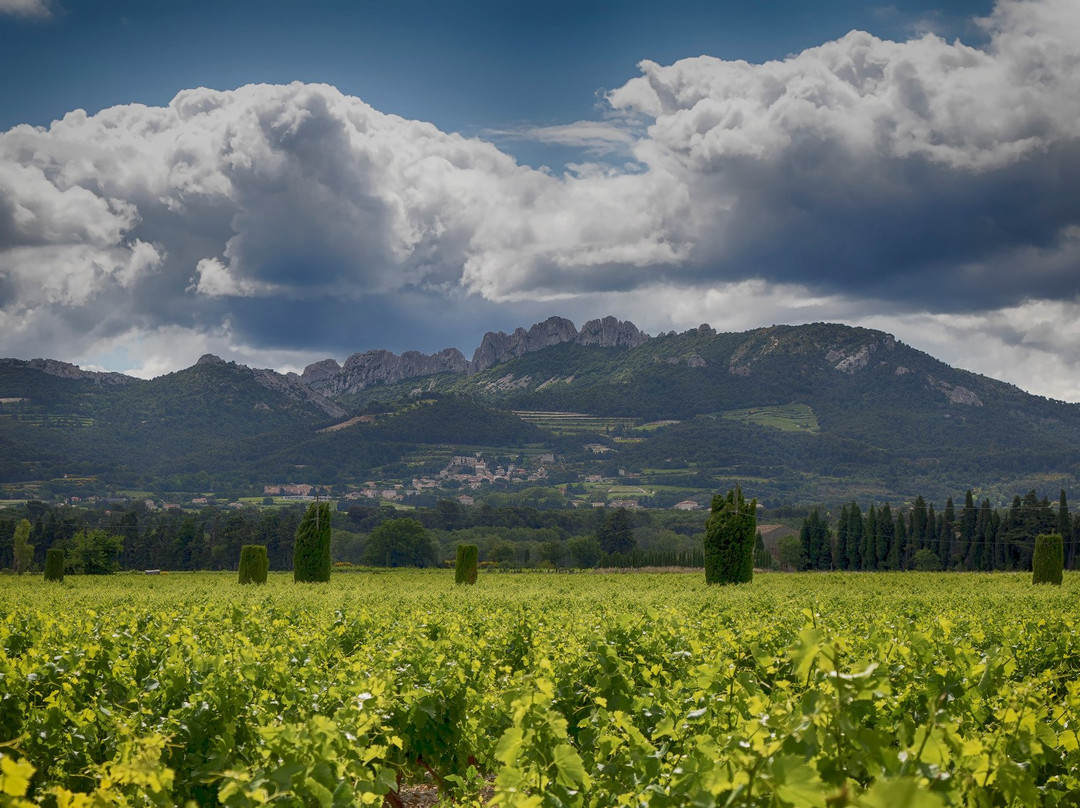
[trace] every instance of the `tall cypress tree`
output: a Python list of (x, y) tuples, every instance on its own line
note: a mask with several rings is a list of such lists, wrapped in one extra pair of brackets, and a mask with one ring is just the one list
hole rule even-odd
[(880, 560), (878, 556), (878, 519), (875, 507), (872, 503), (866, 516), (863, 546), (863, 569), (874, 571), (880, 569)]
[(910, 560), (913, 555), (912, 549), (909, 545), (908, 522), (911, 520), (906, 520), (902, 512), (898, 511), (897, 516), (895, 534), (895, 543), (896, 551), (892, 554), (894, 557), (895, 569), (908, 569), (910, 565)]
[(330, 580), (331, 564), (330, 544), (331, 540), (331, 511), (328, 503), (311, 503), (297, 529), (294, 550), (294, 582), (326, 582)]
[(912, 553), (927, 546), (927, 527), (929, 520), (929, 515), (925, 500), (920, 494), (916, 499), (911, 513), (912, 519), (912, 529), (910, 534)]
[(971, 550), (971, 546), (976, 534), (977, 510), (975, 506), (972, 492), (969, 488), (965, 496), (965, 504), (960, 516), (959, 540), (956, 546), (956, 556), (958, 560), (958, 565), (966, 567)]
[(975, 525), (965, 564), (966, 570), (975, 571), (989, 569), (992, 562), (992, 544), (993, 528), (991, 508), (987, 497), (977, 512)]
[(927, 516), (926, 525), (923, 542), (923, 547), (927, 548), (934, 552), (940, 562), (941, 556), (939, 550), (939, 539), (940, 533), (937, 515), (932, 501), (927, 507)]
[(747, 502), (742, 494), (741, 487), (737, 486), (725, 496), (716, 495), (712, 498), (711, 511), (706, 526), (704, 541), (704, 555), (706, 579), (707, 584), (721, 584), (751, 582), (753, 573), (753, 551), (756, 532), (756, 499)]
[(1073, 556), (1073, 540), (1072, 521), (1070, 516), (1066, 499), (1066, 493), (1063, 487), (1060, 491), (1059, 504), (1057, 518), (1057, 533), (1063, 537), (1064, 551), (1064, 569), (1070, 569)]
[(29, 520), (23, 519), (17, 525), (14, 532), (13, 539), (14, 569), (17, 573), (21, 574), (28, 571), (33, 561), (34, 551), (34, 546), (28, 542), (32, 532), (32, 527)]
[(889, 504), (885, 502), (878, 515), (877, 553), (879, 560), (879, 569), (888, 570), (895, 570), (899, 568), (899, 555), (896, 551), (895, 530), (891, 508)]
[(836, 565), (838, 569), (845, 570), (849, 569), (848, 546), (848, 510), (847, 505), (843, 505), (841, 510), (836, 531)]
[(827, 519), (822, 517), (818, 508), (814, 508), (804, 520), (800, 533), (800, 539), (802, 543), (804, 552), (809, 560), (812, 569), (821, 570), (829, 570), (832, 565), (832, 551)]
[(864, 526), (863, 514), (857, 503), (853, 500), (848, 509), (848, 569), (857, 570), (864, 568), (862, 558)]
[(1003, 570), (1007, 568), (1007, 545), (1006, 532), (1002, 528), (1002, 518), (995, 508), (991, 515), (990, 534), (989, 539), (992, 543), (994, 550), (993, 557), (993, 561), (989, 568), (995, 570)]
[(954, 555), (954, 545), (956, 540), (955, 523), (956, 519), (953, 501), (951, 497), (947, 499), (941, 522), (941, 527), (939, 537), (939, 557), (942, 563), (942, 568), (946, 570), (950, 568)]

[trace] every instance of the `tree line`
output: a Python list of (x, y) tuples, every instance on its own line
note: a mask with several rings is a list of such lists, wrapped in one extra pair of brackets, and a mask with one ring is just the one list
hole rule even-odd
[(960, 508), (949, 498), (940, 510), (919, 495), (910, 507), (893, 509), (887, 502), (879, 507), (872, 503), (865, 512), (855, 500), (842, 506), (835, 523), (817, 507), (804, 518), (799, 536), (780, 540), (775, 551), (779, 562), (790, 569), (890, 571), (915, 569), (926, 570), (997, 571), (1030, 569), (1037, 535), (1056, 533), (1063, 537), (1065, 569), (1074, 568), (1080, 543), (1080, 514), (1071, 515), (1063, 488), (1056, 507), (1044, 496), (1041, 500), (1033, 489), (1021, 498), (1018, 494), (1007, 509), (994, 508), (986, 497), (980, 504), (969, 489)]

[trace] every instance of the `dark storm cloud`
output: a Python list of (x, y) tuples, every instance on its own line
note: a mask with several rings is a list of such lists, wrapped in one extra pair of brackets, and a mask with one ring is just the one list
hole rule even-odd
[(833, 144), (812, 143), (793, 148), (776, 161), (732, 161), (722, 180), (740, 188), (738, 202), (715, 239), (701, 252), (715, 255), (716, 264), (702, 267), (735, 278), (751, 273), (773, 281), (803, 284), (820, 292), (890, 300), (907, 307), (937, 311), (966, 311), (998, 308), (1026, 298), (1068, 299), (1080, 294), (1080, 272), (1076, 272), (1076, 235), (1069, 233), (1080, 221), (1080, 143), (1057, 144), (997, 170), (975, 172), (936, 165), (923, 158), (856, 160)]

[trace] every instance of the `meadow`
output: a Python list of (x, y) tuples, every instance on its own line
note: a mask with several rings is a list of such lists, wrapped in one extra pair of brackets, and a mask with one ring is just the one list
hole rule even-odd
[(329, 584), (294, 584), (289, 575), (272, 573), (267, 585), (240, 587), (228, 573), (86, 576), (48, 585), (38, 576), (6, 576), (0, 588), (0, 806), (33, 805), (353, 805), (406, 804), (419, 792), (436, 793), (448, 805), (565, 806), (944, 806), (1077, 805), (1080, 792), (1080, 575), (1067, 573), (1063, 587), (1031, 586), (1029, 574), (834, 573), (760, 574), (745, 586), (707, 589), (700, 574), (482, 574), (474, 587), (454, 587), (452, 571), (336, 572)]

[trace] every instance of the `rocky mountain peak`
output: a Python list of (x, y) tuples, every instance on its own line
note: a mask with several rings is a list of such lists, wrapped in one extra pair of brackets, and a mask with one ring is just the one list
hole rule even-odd
[(319, 385), (331, 379), (341, 371), (341, 366), (334, 358), (329, 358), (307, 365), (300, 376), (302, 381), (315, 389)]
[(518, 328), (511, 334), (501, 332), (486, 332), (469, 366), (469, 373), (474, 374), (511, 359), (555, 345), (571, 342), (583, 345), (596, 345), (602, 347), (636, 347), (650, 338), (638, 329), (633, 323), (609, 316), (588, 321), (579, 333), (572, 321), (559, 317), (552, 317), (527, 329)]
[(463, 373), (468, 369), (468, 362), (459, 349), (448, 348), (431, 355), (427, 355), (417, 351), (407, 351), (399, 356), (387, 350), (375, 350), (352, 354), (341, 367), (334, 359), (323, 360), (306, 367), (300, 378), (307, 386), (325, 396), (334, 396), (355, 393), (375, 384), (391, 384), (413, 377), (426, 376), (444, 372)]
[(620, 321), (611, 315), (600, 319), (596, 319), (586, 322), (576, 340), (581, 345), (597, 345), (601, 347), (637, 347), (650, 339), (649, 335), (642, 332), (630, 321)]

